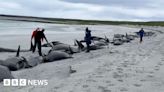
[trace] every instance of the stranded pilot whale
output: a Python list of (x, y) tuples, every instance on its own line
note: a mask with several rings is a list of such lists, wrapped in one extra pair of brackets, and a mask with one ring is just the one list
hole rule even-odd
[(0, 65), (0, 82), (2, 82), (4, 78), (5, 79), (13, 79), (14, 77), (12, 75), (10, 70), (5, 66)]
[[(108, 46), (110, 42), (108, 38), (105, 36), (105, 38), (100, 37), (96, 36), (91, 36), (91, 39), (94, 45), (91, 45), (91, 51), (93, 49), (94, 51), (97, 47), (98, 48), (102, 46)], [(78, 43), (78, 46), (80, 44), (82, 44), (82, 42), (85, 42), (85, 40), (78, 41), (80, 42), (80, 43), (77, 42), (77, 40), (75, 40), (75, 45), (77, 45), (77, 44)], [(81, 46), (81, 45), (80, 45), (80, 46)]]
[(26, 58), (22, 56), (19, 55), (20, 51), (20, 47), (19, 45), (16, 56), (14, 57), (10, 57), (5, 60), (1, 62), (1, 65), (3, 65), (7, 67), (11, 70), (13, 71), (25, 68), (27, 68), (35, 66), (42, 62), (42, 61), (43, 60), (38, 57), (28, 57), (28, 59), (26, 55)]
[(25, 68), (33, 67), (41, 63), (46, 62), (50, 62), (63, 59), (71, 58), (70, 54), (67, 53), (62, 51), (52, 51), (50, 52), (46, 55), (42, 57), (33, 55), (24, 56), (23, 58), (23, 56), (19, 56), (20, 51), (20, 47), (19, 45), (16, 56), (14, 57), (10, 57), (5, 60), (1, 62), (1, 65), (3, 65), (7, 67), (11, 70), (13, 71)]
[(49, 51), (63, 51), (69, 53), (69, 54), (78, 53), (79, 51), (77, 47), (73, 46), (63, 43), (62, 43), (58, 41), (54, 41), (46, 44), (41, 45), (44, 47), (51, 47), (51, 50)]
[(25, 67), (25, 58), (23, 57), (19, 57), (20, 47), (19, 45), (16, 56), (14, 57), (10, 57), (3, 61), (2, 64), (2, 65), (6, 66), (11, 70), (17, 70)]
[[(44, 55), (43, 57), (43, 61), (46, 62), (52, 62), (58, 60), (70, 58), (72, 58), (71, 54), (72, 55), (73, 54), (72, 47), (71, 49), (70, 45), (65, 44), (61, 44), (55, 45), (55, 46), (50, 44), (52, 48), (51, 48), (47, 54), (48, 55)], [(67, 49), (67, 53), (66, 51)]]
[[(0, 52), (17, 52), (17, 50), (15, 49), (4, 48), (0, 47)], [(20, 50), (20, 52), (27, 52), (31, 50), (29, 50)]]
[(52, 62), (58, 60), (70, 58), (72, 58), (68, 53), (60, 51), (51, 51), (51, 52), (47, 54), (47, 55), (43, 57), (44, 62)]
[[(83, 42), (81, 42), (77, 40), (74, 41), (77, 43), (79, 50), (82, 50), (83, 51), (87, 49), (82, 43)], [(104, 47), (97, 45), (90, 45), (90, 50), (94, 50), (101, 49)]]

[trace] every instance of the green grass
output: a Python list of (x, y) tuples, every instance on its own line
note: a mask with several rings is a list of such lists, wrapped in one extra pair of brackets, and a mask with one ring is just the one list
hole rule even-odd
[(6, 18), (10, 18), (9, 20), (24, 21), (33, 22), (37, 22), (50, 23), (65, 24), (72, 24), (87, 25), (139, 25), (154, 26), (164, 26), (164, 21), (155, 21), (145, 22), (141, 22), (125, 21), (108, 21), (92, 20), (86, 20), (74, 19), (70, 19), (54, 18), (47, 18), (39, 17), (25, 16), (9, 15), (0, 15), (0, 18), (4, 17)]

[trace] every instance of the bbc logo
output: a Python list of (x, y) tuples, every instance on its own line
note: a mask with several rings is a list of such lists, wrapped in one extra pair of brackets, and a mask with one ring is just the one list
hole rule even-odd
[(3, 85), (6, 86), (41, 86), (39, 85), (43, 86), (41, 85), (47, 86), (48, 84), (48, 80), (35, 80), (21, 79), (4, 79), (3, 81)]
[(26, 86), (27, 84), (27, 80), (25, 79), (4, 79), (3, 81), (3, 85), (6, 86)]

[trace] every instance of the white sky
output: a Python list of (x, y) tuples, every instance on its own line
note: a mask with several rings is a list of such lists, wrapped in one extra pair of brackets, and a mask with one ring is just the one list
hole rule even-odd
[(0, 0), (0, 14), (22, 15), (29, 16), (45, 17), (62, 18), (68, 18), (83, 19), (110, 20), (114, 20), (139, 21), (153, 21), (151, 20), (158, 21), (164, 21), (164, 0), (116, 0)]

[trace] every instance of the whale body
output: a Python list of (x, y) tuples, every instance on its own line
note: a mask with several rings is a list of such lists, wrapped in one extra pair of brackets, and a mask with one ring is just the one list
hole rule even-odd
[(71, 58), (71, 57), (68, 53), (60, 51), (51, 51), (48, 55), (44, 56), (44, 62), (50, 62), (63, 59)]
[(0, 65), (0, 82), (2, 82), (4, 78), (5, 79), (13, 79), (14, 78), (11, 73), (9, 69), (7, 67)]

